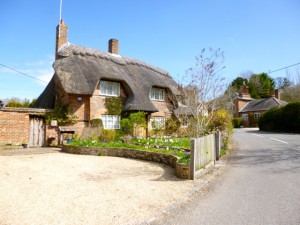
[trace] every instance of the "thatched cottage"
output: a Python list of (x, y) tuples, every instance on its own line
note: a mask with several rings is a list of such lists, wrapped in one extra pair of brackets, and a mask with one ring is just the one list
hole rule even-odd
[(105, 129), (120, 129), (120, 115), (109, 115), (104, 105), (105, 98), (113, 96), (118, 97), (123, 97), (124, 101), (122, 112), (133, 112), (142, 111), (147, 112), (148, 127), (151, 129), (151, 121), (163, 122), (168, 117), (172, 116), (172, 110), (169, 103), (169, 96), (178, 94), (177, 84), (171, 77), (168, 72), (140, 61), (119, 55), (119, 44), (118, 40), (114, 39), (109, 40), (108, 47), (108, 52), (106, 52), (69, 43), (67, 38), (68, 28), (62, 20), (57, 27), (56, 42), (56, 59), (53, 65), (55, 72), (51, 80), (43, 92), (36, 101), (35, 107), (42, 108), (52, 109), (58, 100), (69, 106), (70, 114), (74, 114), (77, 118), (77, 122), (74, 126), (79, 133), (83, 127), (87, 126), (90, 120), (101, 118)]

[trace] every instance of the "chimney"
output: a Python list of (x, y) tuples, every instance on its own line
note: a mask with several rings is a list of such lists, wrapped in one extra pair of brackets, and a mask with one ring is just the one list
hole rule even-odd
[(119, 41), (116, 39), (110, 39), (108, 45), (108, 49), (109, 53), (118, 55), (119, 53)]
[(240, 92), (239, 97), (244, 98), (250, 98), (249, 89), (249, 87), (244, 84), (243, 84), (240, 89)]
[(280, 93), (279, 89), (276, 89), (275, 92), (275, 97), (276, 99), (280, 99)]
[(67, 39), (68, 27), (64, 24), (64, 20), (61, 20), (59, 25), (56, 28), (56, 44), (55, 55), (55, 59), (58, 59), (58, 54), (57, 54), (60, 47), (65, 44), (67, 43)]

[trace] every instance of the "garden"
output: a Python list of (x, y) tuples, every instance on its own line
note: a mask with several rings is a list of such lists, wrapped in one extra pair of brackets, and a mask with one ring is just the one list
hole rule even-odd
[[(101, 119), (94, 119), (90, 121), (90, 126), (83, 129), (81, 135), (76, 134), (69, 138), (67, 145), (73, 146), (106, 148), (127, 149), (131, 149), (149, 152), (154, 152), (164, 154), (173, 155), (179, 158), (178, 163), (185, 164), (189, 164), (190, 160), (190, 139), (193, 134), (185, 133), (181, 130), (180, 122), (175, 118), (171, 117), (166, 120), (162, 127), (161, 124), (157, 124), (153, 121), (151, 125), (152, 129), (149, 131), (150, 137), (146, 138), (143, 138), (139, 135), (141, 134), (140, 129), (144, 129), (147, 127), (146, 114), (145, 112), (136, 112), (123, 117), (120, 122), (120, 130), (112, 130), (104, 129)], [(210, 123), (210, 132), (216, 128), (219, 130), (232, 126), (227, 123), (224, 126), (224, 121), (229, 121), (224, 119), (228, 115), (223, 113), (215, 113), (216, 117), (211, 121), (215, 124), (213, 127)], [(228, 146), (230, 132), (230, 129), (227, 131), (228, 135), (224, 136), (225, 143), (225, 147)], [(184, 129), (191, 131), (195, 130), (195, 124), (191, 123), (190, 126)], [(226, 154), (225, 150), (223, 150), (222, 155)]]

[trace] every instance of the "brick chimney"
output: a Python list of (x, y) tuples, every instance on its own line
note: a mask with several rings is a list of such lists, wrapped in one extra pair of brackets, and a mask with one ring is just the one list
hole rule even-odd
[(58, 59), (58, 55), (57, 53), (59, 48), (66, 43), (67, 43), (68, 39), (67, 41), (68, 25), (67, 27), (64, 23), (64, 20), (61, 20), (59, 25), (56, 28), (56, 44), (55, 55), (55, 59)]
[(276, 89), (275, 92), (275, 97), (276, 99), (280, 99), (280, 93), (279, 89)]
[(109, 53), (118, 55), (119, 53), (119, 41), (116, 39), (110, 39), (108, 45), (108, 49)]
[(244, 84), (244, 85), (241, 86), (240, 90), (239, 97), (244, 98), (251, 98), (249, 92), (249, 87)]

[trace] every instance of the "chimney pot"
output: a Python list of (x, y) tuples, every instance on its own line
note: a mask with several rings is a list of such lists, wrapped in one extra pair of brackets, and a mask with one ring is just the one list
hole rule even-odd
[(280, 93), (279, 89), (276, 89), (275, 92), (275, 98), (280, 99)]
[(108, 49), (109, 53), (113, 54), (117, 54), (118, 56), (119, 52), (119, 41), (116, 39), (110, 39), (108, 45)]

